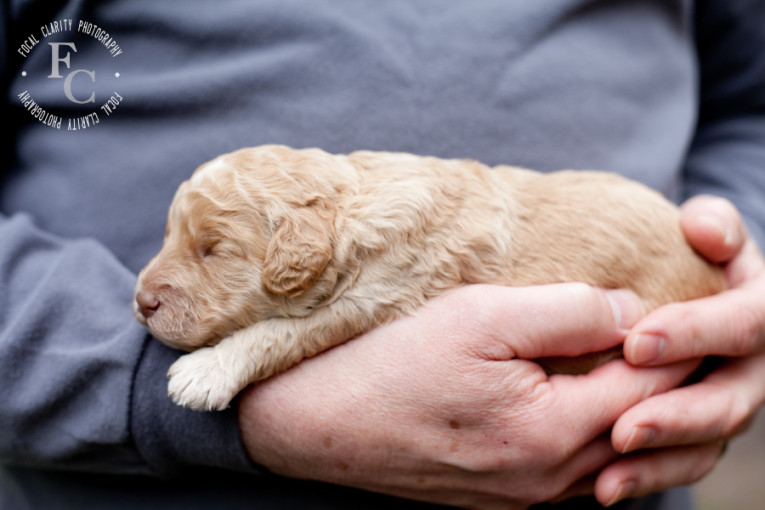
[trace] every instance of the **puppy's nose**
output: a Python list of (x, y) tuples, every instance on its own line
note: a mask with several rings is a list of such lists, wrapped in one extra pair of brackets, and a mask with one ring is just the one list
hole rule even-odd
[(142, 315), (147, 319), (154, 315), (154, 314), (160, 306), (160, 302), (154, 294), (148, 291), (142, 290), (136, 294), (135, 299)]

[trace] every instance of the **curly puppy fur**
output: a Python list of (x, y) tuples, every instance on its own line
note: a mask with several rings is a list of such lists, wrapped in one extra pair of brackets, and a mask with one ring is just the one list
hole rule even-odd
[(163, 248), (141, 273), (136, 287), (135, 314), (154, 336), (171, 347), (197, 351), (183, 357), (170, 369), (170, 392), (177, 403), (199, 409), (222, 409), (247, 384), (270, 376), (380, 324), (409, 313), (428, 299), (465, 283), (491, 283), (517, 286), (576, 281), (606, 288), (630, 288), (643, 299), (647, 311), (667, 302), (687, 300), (721, 291), (725, 286), (721, 270), (705, 262), (685, 243), (675, 207), (651, 189), (613, 174), (564, 170), (550, 175), (508, 166), (491, 168), (471, 160), (448, 160), (397, 153), (363, 151), (335, 156), (315, 148), (299, 150), (273, 145), (239, 150), (203, 164), (179, 189), (170, 208)]

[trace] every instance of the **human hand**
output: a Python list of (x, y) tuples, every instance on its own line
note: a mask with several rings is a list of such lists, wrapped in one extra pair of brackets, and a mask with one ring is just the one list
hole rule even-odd
[(648, 397), (676, 386), (696, 368), (696, 361), (653, 369), (635, 369), (623, 360), (612, 361), (584, 376), (546, 375), (537, 363), (523, 360), (547, 356), (576, 355), (610, 348), (621, 343), (628, 329), (642, 316), (642, 307), (633, 294), (623, 291), (606, 292), (579, 283), (521, 288), (473, 285), (457, 289), (428, 303), (413, 316), (393, 322), (302, 363), (287, 372), (248, 389), (240, 398), (239, 413), (245, 446), (254, 461), (281, 475), (324, 481), (419, 500), (473, 508), (521, 508), (559, 496), (576, 481), (613, 461), (617, 455), (605, 434), (624, 411)]
[(698, 382), (648, 399), (631, 408), (617, 420), (612, 433), (612, 444), (617, 451), (625, 453), (640, 451), (608, 466), (599, 476), (595, 485), (596, 498), (603, 504), (697, 481), (712, 469), (729, 439), (745, 429), (765, 400), (765, 261), (755, 243), (746, 233), (738, 211), (726, 200), (705, 196), (689, 200), (682, 208), (682, 224), (687, 240), (710, 261), (724, 263), (729, 290), (708, 298), (660, 307), (638, 322), (627, 337), (624, 348), (626, 358), (632, 365), (653, 367), (706, 356), (721, 356), (727, 358), (725, 363)]

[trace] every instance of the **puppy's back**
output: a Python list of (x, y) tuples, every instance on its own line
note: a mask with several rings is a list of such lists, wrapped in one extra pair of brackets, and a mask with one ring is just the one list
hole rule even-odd
[[(361, 151), (349, 156), (360, 171), (361, 181), (374, 190), (364, 197), (364, 203), (378, 202), (380, 209), (370, 216), (385, 220), (384, 225), (396, 224), (400, 241), (443, 245), (458, 258), (462, 280), (469, 283), (491, 283), (518, 286), (577, 281), (605, 288), (629, 288), (644, 300), (647, 311), (668, 302), (688, 300), (716, 293), (726, 288), (722, 271), (699, 256), (687, 243), (681, 230), (678, 208), (655, 191), (639, 183), (611, 173), (587, 171), (560, 171), (547, 174), (510, 166), (488, 167), (473, 160), (448, 160), (404, 154)], [(433, 258), (435, 265), (449, 257)], [(389, 241), (396, 237), (388, 233), (384, 237)], [(398, 215), (396, 223), (388, 221)]]
[(687, 243), (681, 229), (678, 209), (658, 193), (641, 184), (613, 174), (599, 172), (563, 171), (545, 174), (508, 167), (497, 167), (494, 171), (496, 180), (513, 189), (517, 205), (517, 220), (511, 258), (514, 262), (513, 285), (526, 285), (550, 283), (558, 281), (580, 281), (606, 288), (629, 288), (642, 298), (648, 310), (673, 301), (682, 301), (710, 295), (724, 290), (725, 282), (721, 269), (703, 259)]

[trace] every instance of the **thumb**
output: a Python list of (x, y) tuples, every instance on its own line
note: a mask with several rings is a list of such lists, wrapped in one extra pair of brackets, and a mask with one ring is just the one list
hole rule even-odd
[(681, 227), (688, 242), (703, 256), (712, 262), (719, 263), (726, 262), (732, 259), (742, 248), (746, 239), (745, 227), (738, 211), (732, 203), (723, 198), (706, 195), (699, 195), (688, 200), (681, 206)]
[(642, 304), (636, 294), (626, 290), (606, 290), (579, 283), (564, 283), (538, 286), (522, 287), (480, 286), (480, 294), (474, 303), (477, 315), (473, 318), (485, 327), (490, 328), (490, 337), (505, 344), (511, 356), (526, 359), (562, 356), (574, 356), (606, 350), (622, 343), (628, 331), (644, 314)]

